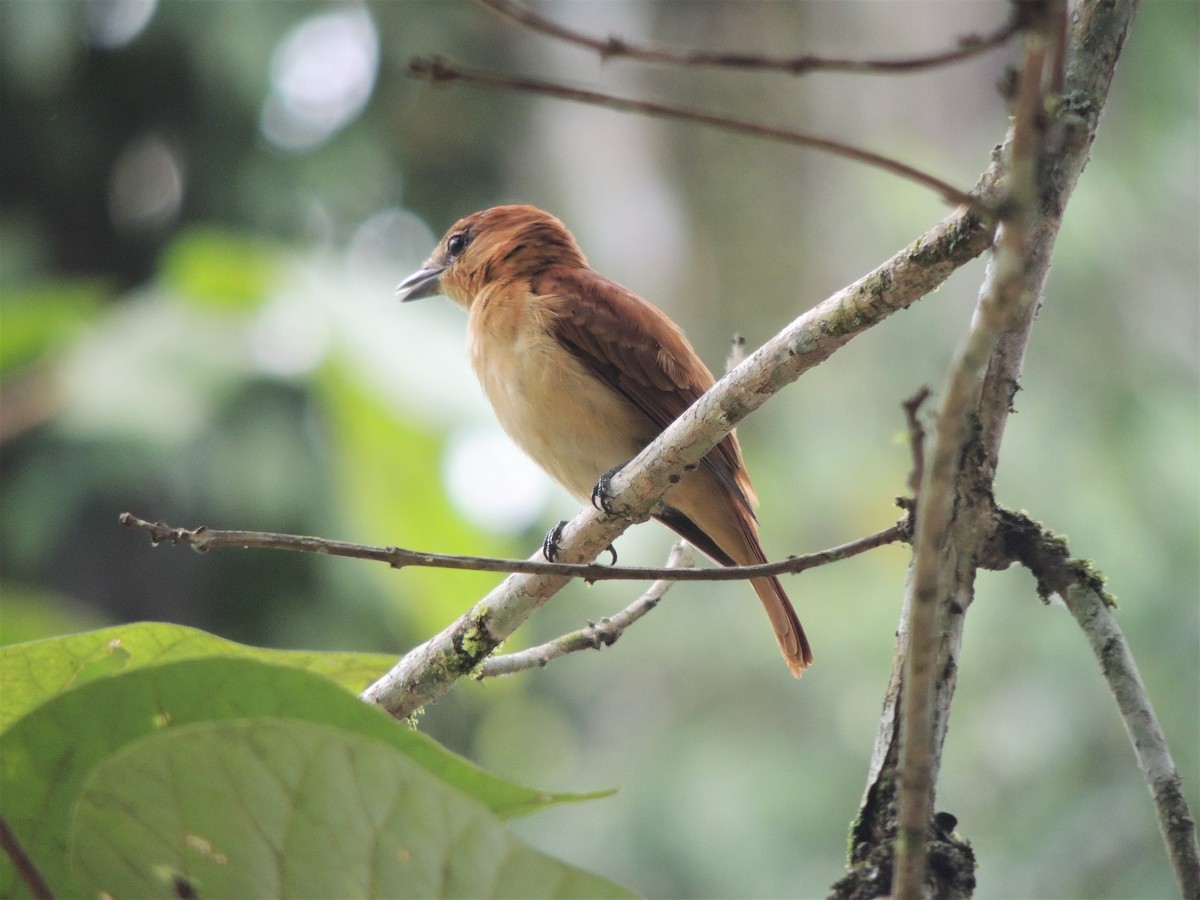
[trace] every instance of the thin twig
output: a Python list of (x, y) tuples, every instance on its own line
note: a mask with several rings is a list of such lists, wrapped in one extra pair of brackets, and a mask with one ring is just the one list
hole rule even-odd
[(14, 833), (4, 816), (0, 814), (0, 847), (11, 862), (14, 868), (33, 896), (39, 900), (53, 900), (53, 894), (47, 882)]
[(1153, 799), (1159, 826), (1181, 895), (1185, 898), (1200, 898), (1200, 857), (1195, 822), (1182, 791), (1181, 780), (1136, 664), (1123, 634), (1103, 596), (1090, 585), (1074, 583), (1062, 594), (1067, 607), (1085, 633), (1111, 691)]
[[(650, 585), (642, 595), (622, 610), (582, 629), (564, 635), (546, 643), (514, 653), (491, 657), (484, 661), (476, 677), (481, 678), (500, 676), (543, 667), (553, 660), (573, 652), (610, 646), (633, 624), (654, 609), (677, 579), (659, 579)], [(666, 567), (687, 569), (695, 564), (691, 546), (682, 540), (673, 545)]]
[(875, 533), (824, 551), (763, 564), (705, 569), (683, 569), (676, 567), (626, 567), (550, 562), (533, 558), (524, 560), (428, 553), (396, 547), (379, 547), (308, 536), (269, 532), (209, 529), (205, 526), (189, 529), (144, 520), (127, 512), (119, 516), (120, 524), (147, 534), (155, 545), (164, 542), (192, 547), (199, 552), (225, 547), (297, 551), (383, 562), (397, 569), (413, 566), (458, 570), (578, 577), (588, 582), (621, 580), (736, 581), (771, 575), (796, 574), (816, 567), (845, 559), (884, 545), (908, 540), (911, 527), (906, 520)]
[(995, 214), (985, 202), (945, 181), (897, 160), (838, 141), (715, 114), (656, 102), (623, 97), (564, 84), (459, 67), (441, 59), (414, 58), (408, 64), (408, 74), (429, 79), (433, 83), (459, 81), (484, 87), (517, 91), (596, 105), (621, 111), (699, 124), (744, 135), (773, 140), (826, 152), (875, 167), (933, 190), (951, 205), (966, 207), (980, 217), (990, 220)]
[(919, 417), (919, 409), (932, 393), (927, 386), (923, 386), (917, 393), (902, 404), (909, 430), (909, 436), (913, 465), (908, 481), (908, 486), (914, 497), (918, 495), (922, 475), (925, 469), (924, 455), (925, 429)]
[(554, 22), (511, 0), (475, 0), (479, 4), (501, 16), (529, 29), (596, 52), (602, 59), (623, 58), (642, 62), (689, 66), (717, 67), (748, 71), (777, 71), (799, 76), (818, 71), (832, 72), (892, 74), (917, 72), (962, 61), (1004, 44), (1017, 30), (1018, 25), (1015, 19), (987, 36), (967, 35), (959, 39), (955, 48), (920, 56), (882, 59), (852, 59), (821, 57), (813, 55), (786, 58), (740, 53), (697, 51), (675, 51), (664, 48), (636, 44), (619, 37), (596, 38)]
[(983, 291), (968, 336), (949, 373), (937, 420), (936, 437), (918, 498), (912, 586), (902, 701), (896, 853), (891, 894), (899, 900), (919, 900), (924, 895), (928, 828), (931, 820), (937, 755), (934, 692), (944, 604), (948, 595), (957, 595), (961, 586), (948, 576), (957, 562), (950, 546), (962, 452), (971, 435), (970, 414), (977, 402), (986, 366), (1002, 334), (1019, 311), (1026, 280), (1026, 259), (1030, 224), (1034, 211), (1036, 165), (1046, 45), (1041, 33), (1026, 34), (1026, 48), (1013, 122), (1013, 134), (1006, 166), (1009, 192), (997, 237), (989, 290)]

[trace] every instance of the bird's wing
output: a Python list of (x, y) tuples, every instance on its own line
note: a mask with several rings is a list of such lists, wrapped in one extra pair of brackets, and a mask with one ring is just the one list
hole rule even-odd
[[(716, 382), (678, 327), (660, 310), (616, 283), (588, 269), (554, 266), (532, 280), (532, 292), (550, 299), (554, 313), (546, 327), (592, 374), (624, 395), (647, 416), (661, 432)], [(753, 490), (744, 469), (736, 437), (730, 433), (702, 461), (752, 517)]]

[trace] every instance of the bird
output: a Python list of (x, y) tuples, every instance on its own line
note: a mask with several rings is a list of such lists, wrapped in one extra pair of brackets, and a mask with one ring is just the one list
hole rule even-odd
[[(680, 328), (662, 311), (630, 290), (592, 269), (573, 235), (558, 218), (531, 205), (501, 205), (463, 217), (448, 230), (422, 268), (401, 282), (395, 291), (402, 303), (442, 294), (468, 311), (467, 346), (469, 360), (501, 426), (515, 443), (555, 481), (580, 501), (605, 497), (606, 478), (634, 457), (716, 382)], [(753, 508), (757, 501), (735, 434), (731, 432), (691, 471), (669, 488), (650, 514), (722, 566), (766, 563)], [(782, 653), (793, 675), (799, 677), (814, 659), (804, 629), (778, 577), (768, 576), (749, 580), (768, 614)], [(552, 558), (557, 535), (553, 530), (546, 540), (546, 558)]]

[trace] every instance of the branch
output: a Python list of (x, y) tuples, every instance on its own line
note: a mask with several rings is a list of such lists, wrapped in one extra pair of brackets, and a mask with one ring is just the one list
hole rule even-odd
[(913, 467), (908, 480), (908, 486), (915, 498), (919, 494), (921, 478), (925, 470), (924, 447), (926, 432), (919, 416), (920, 408), (932, 393), (927, 386), (922, 386), (917, 393), (902, 404), (909, 431), (909, 439), (913, 463)]
[(953, 364), (944, 389), (932, 451), (919, 491), (910, 603), (908, 609), (908, 642), (904, 675), (901, 720), (898, 826), (892, 893), (899, 900), (919, 900), (924, 894), (927, 834), (932, 815), (936, 757), (934, 687), (944, 604), (961, 591), (965, 580), (955, 577), (957, 556), (950, 544), (963, 450), (971, 434), (971, 414), (979, 398), (986, 368), (1002, 334), (1019, 313), (1026, 280), (1026, 250), (1035, 193), (1035, 161), (1038, 151), (1038, 115), (1041, 110), (1044, 56), (1043, 35), (1030, 31), (1026, 37), (1026, 48), (1007, 161), (1008, 195), (996, 241), (996, 252), (969, 333)]
[(30, 857), (4, 817), (0, 814), (0, 847), (31, 894), (37, 900), (53, 900), (53, 894), (39, 869)]
[[(634, 602), (614, 615), (541, 645), (518, 652), (489, 658), (482, 664), (477, 677), (482, 678), (506, 675), (546, 666), (552, 660), (573, 652), (610, 646), (633, 624), (655, 608), (664, 595), (678, 579), (663, 578), (656, 581)], [(684, 541), (679, 541), (673, 546), (667, 562), (667, 569), (687, 569), (695, 564), (691, 546)]]
[(654, 117), (690, 122), (740, 134), (806, 147), (846, 158), (878, 168), (931, 189), (952, 205), (965, 206), (980, 217), (990, 220), (994, 215), (992, 208), (976, 196), (900, 161), (837, 141), (706, 112), (649, 101), (620, 97), (602, 92), (573, 87), (559, 83), (462, 68), (440, 59), (415, 58), (409, 61), (408, 70), (410, 75), (429, 79), (432, 83), (459, 81), (484, 87), (517, 91), (596, 105), (627, 112), (634, 112)]
[[(1136, 10), (1138, 0), (1086, 0), (1072, 7), (1063, 95), (1047, 122), (1047, 143), (1055, 152), (1042, 160), (1041, 189), (1027, 256), (1026, 303), (1015, 321), (1002, 335), (990, 359), (975, 412), (977, 437), (968, 445), (969, 464), (961, 470), (959, 519), (974, 526), (959, 528), (946, 566), (952, 569), (959, 590), (942, 595), (949, 614), (943, 621), (936, 665), (934, 738), (938, 749), (933, 761), (936, 769), (956, 683), (965, 611), (972, 600), (975, 554), (981, 551), (979, 536), (991, 533), (991, 491), (1004, 429), (1019, 382), (1023, 358), (1039, 303), (1065, 207), (1090, 154), (1120, 51)], [(856, 889), (877, 883), (881, 870), (886, 878), (893, 861), (888, 842), (895, 831), (896, 766), (900, 740), (897, 726), (901, 676), (894, 666), (884, 704), (861, 806), (852, 831), (850, 870), (836, 890), (837, 896), (855, 896)], [(897, 666), (903, 659), (911, 591), (907, 590), (898, 638)], [(1049, 65), (1053, 87), (1062, 53)], [(996, 279), (994, 259), (989, 267), (988, 280)], [(939, 837), (940, 850), (955, 851)], [(1055, 33), (1056, 48), (1064, 41)], [(1056, 17), (1051, 30), (1058, 31)]]
[(599, 39), (556, 23), (511, 0), (475, 0), (478, 4), (505, 18), (533, 31), (594, 51), (604, 60), (622, 58), (643, 62), (689, 66), (729, 68), (746, 71), (778, 71), (800, 76), (816, 71), (855, 73), (906, 73), (924, 70), (962, 61), (1005, 43), (1019, 28), (1017, 20), (1011, 21), (987, 36), (967, 35), (960, 38), (955, 49), (906, 58), (856, 60), (805, 55), (788, 58), (726, 52), (674, 51), (659, 47), (637, 45), (615, 36)]
[[(671, 478), (696, 465), (747, 414), (862, 332), (934, 290), (960, 266), (984, 251), (993, 231), (966, 210), (956, 210), (932, 230), (872, 272), (797, 319), (716, 384), (611, 481), (612, 506), (623, 518), (606, 516), (588, 506), (562, 532), (560, 559), (575, 561), (595, 559), (632, 521), (645, 518), (653, 504), (670, 486)], [(567, 582), (562, 575), (512, 575), (446, 629), (409, 653), (389, 672), (362, 695), (401, 719), (444, 694), (460, 676), (471, 672), (505, 639)], [(989, 172), (977, 188), (982, 197), (991, 198), (995, 173)]]
[(458, 570), (578, 577), (589, 583), (617, 580), (725, 581), (742, 580), (771, 575), (795, 574), (823, 565), (843, 560), (886, 544), (908, 540), (911, 534), (911, 522), (904, 520), (886, 529), (828, 550), (769, 563), (708, 569), (687, 569), (675, 567), (626, 567), (550, 562), (539, 559), (540, 553), (527, 560), (452, 555), (415, 551), (393, 546), (383, 547), (364, 545), (316, 537), (269, 532), (209, 529), (206, 525), (192, 530), (145, 520), (126, 512), (119, 516), (120, 524), (147, 534), (154, 545), (164, 542), (191, 547), (199, 553), (223, 547), (287, 550), (384, 562), (393, 568), (424, 567)]
[(1180, 778), (1131, 651), (1112, 612), (1116, 603), (1104, 588), (1104, 579), (1087, 561), (1072, 558), (1066, 541), (1023, 514), (999, 508), (995, 510), (996, 527), (981, 564), (999, 571), (1019, 562), (1035, 576), (1039, 596), (1047, 603), (1054, 594), (1061, 597), (1087, 637), (1115, 701), (1153, 799), (1159, 827), (1182, 897), (1200, 897), (1200, 858), (1195, 823), (1182, 792)]
[(1070, 585), (1062, 595), (1067, 607), (1085, 633), (1115, 700), (1123, 722), (1153, 799), (1160, 830), (1182, 898), (1200, 897), (1200, 850), (1198, 846), (1195, 823), (1183, 794), (1180, 777), (1131, 652), (1103, 592), (1084, 581)]

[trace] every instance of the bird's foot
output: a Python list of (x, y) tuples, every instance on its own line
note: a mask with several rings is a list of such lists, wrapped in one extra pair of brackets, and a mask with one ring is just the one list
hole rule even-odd
[(560, 541), (562, 532), (568, 521), (564, 519), (558, 522), (557, 525), (548, 531), (544, 538), (542, 547), (544, 556), (548, 562), (555, 562), (561, 549)]
[(594, 507), (604, 512), (608, 515), (615, 515), (612, 506), (612, 498), (611, 479), (622, 469), (624, 464), (619, 464), (601, 475), (591, 493), (591, 501)]
[[(550, 562), (555, 562), (561, 549), (561, 540), (562, 532), (568, 520), (561, 520), (558, 524), (548, 531), (543, 541), (542, 549), (544, 557)], [(606, 549), (611, 555), (611, 565), (616, 566), (618, 557), (614, 547), (611, 543)]]

